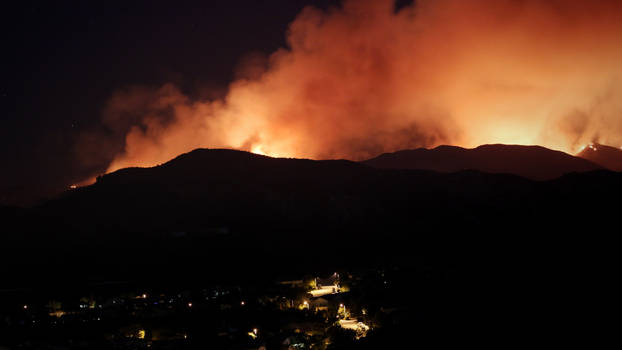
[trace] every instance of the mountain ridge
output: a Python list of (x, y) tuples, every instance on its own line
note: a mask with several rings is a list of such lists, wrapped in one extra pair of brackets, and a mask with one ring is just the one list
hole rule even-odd
[(508, 173), (539, 181), (551, 180), (572, 172), (585, 172), (603, 169), (603, 167), (588, 160), (570, 155), (560, 151), (553, 150), (540, 146), (509, 145), (499, 144), (486, 144), (471, 149), (454, 146), (443, 145), (430, 149), (422, 148), (386, 153), (361, 162), (373, 167), (388, 169), (413, 169), (430, 170), (447, 173), (465, 170), (476, 170), (491, 173)]
[(577, 156), (591, 161), (613, 171), (622, 172), (622, 150), (615, 147), (595, 143), (591, 143), (578, 153)]
[(276, 271), (318, 261), (310, 257), (336, 250), (340, 254), (331, 254), (331, 263), (346, 263), (364, 258), (367, 262), (410, 259), (415, 249), (419, 254), (469, 257), (473, 259), (521, 259), (523, 248), (538, 254), (563, 246), (598, 246), (609, 237), (606, 227), (615, 227), (616, 209), (602, 199), (622, 197), (622, 174), (604, 170), (568, 174), (554, 180), (536, 181), (510, 174), (494, 174), (471, 170), (443, 174), (429, 170), (381, 169), (346, 160), (319, 161), (268, 157), (241, 151), (202, 149), (182, 155), (170, 162), (151, 168), (127, 168), (102, 176), (95, 184), (67, 191), (64, 195), (16, 215), (12, 209), (2, 210), (7, 234), (0, 237), (0, 245), (8, 252), (1, 258), (8, 262), (24, 261), (32, 266), (33, 273), (55, 276), (53, 261), (60, 262), (58, 269), (69, 271), (62, 261), (78, 262), (87, 277), (94, 271), (103, 276), (135, 266), (155, 263), (159, 268), (147, 273), (159, 277), (161, 269), (178, 275), (182, 270), (189, 277), (206, 270), (216, 274), (225, 261), (227, 265), (221, 272), (249, 271), (244, 261), (250, 260), (267, 271)]

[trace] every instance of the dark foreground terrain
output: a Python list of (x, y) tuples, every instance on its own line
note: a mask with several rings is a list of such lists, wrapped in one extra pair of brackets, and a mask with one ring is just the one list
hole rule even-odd
[[(446, 343), (501, 347), (527, 345), (595, 344), (614, 332), (611, 317), (619, 312), (617, 277), (620, 264), (618, 234), (620, 225), (618, 201), (622, 194), (622, 174), (604, 170), (567, 174), (553, 180), (536, 181), (513, 175), (485, 173), (469, 170), (446, 174), (420, 170), (380, 169), (348, 161), (318, 161), (272, 158), (230, 150), (196, 150), (155, 168), (122, 170), (100, 177), (95, 185), (73, 190), (56, 199), (30, 209), (0, 207), (2, 225), (2, 310), (0, 346), (42, 348), (53, 343), (66, 348), (158, 347), (168, 343), (169, 348), (287, 348), (285, 320), (312, 325), (295, 327), (304, 346), (342, 348), (438, 347)], [(349, 276), (350, 299), (328, 302), (327, 310), (299, 309), (306, 292), (297, 288), (273, 290), (278, 282), (334, 272)], [(372, 326), (364, 338), (335, 326), (340, 304), (356, 305), (350, 316)], [(224, 288), (237, 297), (225, 302), (209, 299), (217, 288)], [(259, 338), (248, 335), (255, 323), (270, 330)], [(237, 309), (243, 299), (253, 306), (252, 316)], [(161, 313), (154, 308), (171, 295), (176, 296)], [(123, 308), (107, 305), (116, 297)], [(280, 297), (291, 301), (287, 307), (279, 304)], [(61, 309), (66, 315), (48, 316)], [(46, 313), (48, 321), (36, 317)]]

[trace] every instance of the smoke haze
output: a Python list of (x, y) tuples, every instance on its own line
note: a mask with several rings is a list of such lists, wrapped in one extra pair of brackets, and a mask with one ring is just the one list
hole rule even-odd
[[(207, 99), (188, 97), (172, 83), (156, 88), (137, 87), (120, 90), (109, 100), (102, 122), (108, 130), (106, 134), (90, 133), (84, 137), (79, 155), (83, 160), (101, 153), (113, 159), (107, 171), (130, 166), (152, 166), (199, 147), (240, 149), (273, 156), (291, 157), (364, 159), (395, 150), (449, 144), (470, 147), (488, 143), (535, 144), (575, 154), (583, 144), (594, 141), (614, 145), (622, 145), (622, 3), (618, 1), (532, 0), (427, 0), (396, 10), (392, 0), (345, 0), (341, 6), (324, 11), (310, 7), (303, 10), (291, 24), (287, 33), (288, 46), (266, 57), (256, 53), (242, 59), (239, 71), (224, 98)], [(107, 136), (125, 139), (123, 147), (104, 150)], [(85, 148), (84, 143), (99, 144), (96, 150)]]

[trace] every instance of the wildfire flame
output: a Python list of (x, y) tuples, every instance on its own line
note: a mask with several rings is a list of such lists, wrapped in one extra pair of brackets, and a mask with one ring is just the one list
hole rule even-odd
[(251, 152), (256, 154), (263, 155), (268, 155), (263, 151), (263, 147), (260, 145), (256, 145), (252, 147)]

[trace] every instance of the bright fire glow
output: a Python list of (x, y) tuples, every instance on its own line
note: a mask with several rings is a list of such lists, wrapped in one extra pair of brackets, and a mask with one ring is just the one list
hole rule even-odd
[(306, 7), (291, 24), (287, 36), (288, 47), (271, 54), (266, 65), (241, 69), (262, 73), (243, 77), (231, 83), (225, 99), (192, 99), (170, 83), (157, 89), (135, 88), (118, 91), (110, 100), (103, 114), (103, 124), (125, 136), (124, 150), (115, 156), (108, 171), (130, 166), (154, 166), (196, 148), (234, 148), (264, 155), (320, 159), (339, 158), (358, 160), (395, 150), (449, 144), (472, 147), (488, 143), (535, 144), (575, 154), (583, 144), (593, 141), (605, 144), (619, 144), (622, 140), (622, 45), (622, 1), (540, 0), (422, 0), (395, 13), (393, 0), (344, 0), (343, 6), (326, 11)]
[(256, 154), (263, 155), (268, 155), (263, 151), (263, 147), (260, 145), (256, 145), (251, 148), (251, 152)]

